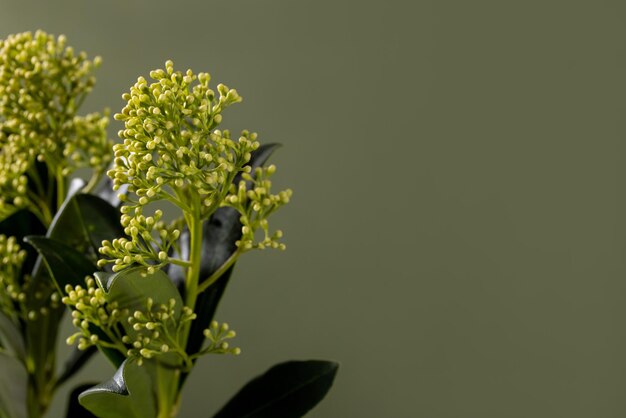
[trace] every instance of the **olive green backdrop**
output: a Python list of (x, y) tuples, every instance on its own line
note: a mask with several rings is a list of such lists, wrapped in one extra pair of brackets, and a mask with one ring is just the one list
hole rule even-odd
[[(536, 418), (626, 417), (626, 91), (626, 4), (622, 1), (470, 1), (206, 0), (202, 1), (94, 0), (0, 0), (0, 35), (38, 28), (67, 35), (71, 45), (104, 58), (97, 87), (85, 109), (122, 108), (121, 94), (137, 79), (172, 58), (179, 68), (211, 72), (214, 80), (238, 89), (245, 101), (225, 114), (226, 126), (258, 130), (261, 139), (285, 144), (272, 160), (278, 165), (277, 184), (294, 188), (294, 200), (274, 221), (284, 229), (288, 252), (253, 253), (240, 262), (217, 317), (237, 328), (242, 357), (206, 357), (195, 370), (184, 395), (183, 417), (207, 417), (246, 381), (276, 362), (288, 359), (329, 358), (342, 362), (335, 387), (311, 417)], [(105, 379), (113, 372), (100, 358), (73, 381)], [(53, 416), (62, 416), (65, 400), (57, 398)], [(121, 127), (113, 121), (111, 136)]]

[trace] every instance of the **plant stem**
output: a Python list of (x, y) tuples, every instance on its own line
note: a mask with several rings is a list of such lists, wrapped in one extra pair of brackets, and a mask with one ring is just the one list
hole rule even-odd
[(215, 272), (198, 287), (197, 293), (199, 294), (206, 290), (210, 286), (222, 276), (235, 262), (238, 258), (242, 251), (238, 248)]
[[(185, 306), (192, 310), (194, 310), (198, 292), (198, 286), (202, 253), (202, 221), (198, 213), (186, 213), (185, 216), (190, 235), (190, 250), (188, 266), (186, 274), (185, 289)], [(178, 368), (173, 376), (171, 370), (166, 369), (157, 362), (156, 364), (157, 372), (158, 414), (157, 418), (171, 418), (176, 415), (178, 407), (177, 407), (180, 395), (180, 383), (181, 374)], [(184, 325), (180, 337), (180, 341), (176, 342), (182, 347), (186, 347), (191, 327), (191, 320)]]
[(82, 192), (85, 193), (90, 193), (95, 187), (98, 183), (102, 176), (103, 172), (103, 171), (99, 170), (101, 171), (94, 171), (87, 185), (83, 188)]
[[(186, 285), (186, 298), (185, 305), (192, 310), (194, 310), (198, 292), (198, 285), (200, 274), (200, 268), (202, 253), (202, 222), (199, 216), (190, 216), (188, 226), (190, 233), (190, 250), (189, 259), (190, 265), (187, 270)], [(187, 334), (186, 332), (184, 335), (186, 341)]]
[(180, 374), (179, 370), (174, 371), (174, 377), (171, 370), (164, 367), (157, 361), (156, 366), (157, 394), (157, 401), (158, 413), (157, 418), (172, 418), (176, 416), (179, 396), (178, 395), (178, 382)]
[(61, 168), (57, 168), (56, 172), (57, 192), (57, 211), (59, 210), (63, 203), (65, 199), (66, 189), (66, 180)]

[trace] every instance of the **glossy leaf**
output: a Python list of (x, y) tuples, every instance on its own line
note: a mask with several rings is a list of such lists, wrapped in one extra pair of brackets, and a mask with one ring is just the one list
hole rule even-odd
[[(0, 234), (8, 236), (14, 236), (21, 246), (24, 236), (35, 235), (44, 235), (46, 232), (46, 228), (35, 215), (26, 210), (19, 210), (7, 218), (0, 222)], [(27, 257), (22, 267), (22, 272), (31, 272), (35, 264), (37, 257), (37, 252), (33, 248), (26, 245), (22, 245), (23, 249), (27, 251)]]
[(92, 275), (97, 269), (95, 265), (81, 253), (62, 242), (52, 238), (36, 236), (28, 236), (24, 240), (31, 245), (39, 252), (42, 257), (43, 262), (57, 286), (63, 294), (65, 286), (69, 284), (73, 287), (77, 285), (84, 285), (84, 278), (89, 275)]
[[(71, 247), (81, 254), (95, 258), (101, 241), (105, 239), (112, 239), (123, 235), (123, 230), (119, 223), (119, 212), (105, 201), (95, 196), (77, 193), (77, 194), (69, 195), (54, 218), (45, 236)], [(45, 280), (46, 276), (41, 264), (42, 260), (38, 260), (33, 269), (32, 277), (36, 280)], [(84, 276), (79, 279), (82, 282)], [(94, 269), (88, 274), (93, 273)]]
[(27, 388), (27, 382), (28, 378), (26, 370), (21, 362), (16, 358), (7, 354), (0, 352), (0, 416), (14, 418), (27, 418), (26, 406)]
[(113, 377), (107, 381), (83, 392), (79, 396), (79, 401), (82, 406), (100, 418), (156, 418), (156, 404), (153, 392), (151, 379), (145, 367), (139, 366), (133, 361), (126, 360), (118, 369)]
[[(97, 272), (95, 276), (98, 286), (104, 290), (109, 303), (116, 302), (121, 310), (127, 309), (131, 313), (137, 310), (145, 311), (147, 298), (151, 298), (155, 306), (168, 303), (173, 298), (175, 302), (175, 317), (180, 317), (183, 302), (178, 291), (165, 273), (159, 270), (148, 276), (142, 266), (125, 270), (116, 274)], [(125, 334), (134, 339), (138, 332), (126, 321), (122, 321)], [(180, 364), (180, 358), (174, 354), (162, 356), (163, 361), (170, 362), (174, 367)], [(169, 330), (175, 332), (174, 328)]]
[(110, 240), (124, 235), (120, 222), (120, 214), (118, 210), (100, 197), (79, 193), (66, 200), (50, 227), (47, 237), (57, 239), (83, 252), (89, 250), (93, 256), (97, 256), (97, 251), (103, 240)]
[(28, 188), (36, 194), (41, 196), (43, 194), (50, 195), (50, 202), (57, 202), (57, 184), (53, 177), (51, 179), (47, 163), (34, 160), (34, 171), (37, 175), (42, 189), (40, 190), (29, 172), (26, 173), (28, 178)]
[(330, 389), (338, 369), (338, 364), (333, 362), (312, 360), (313, 361), (291, 361), (275, 365), (262, 375), (258, 376), (247, 384), (216, 414), (213, 418), (296, 418), (301, 417), (321, 401)]
[(82, 384), (73, 389), (68, 399), (68, 404), (66, 418), (98, 418), (86, 409), (79, 403), (78, 398), (80, 394), (89, 389), (97, 385), (94, 383), (92, 384)]
[[(147, 298), (151, 298), (155, 305), (168, 304), (171, 298), (175, 300), (175, 310), (177, 315), (180, 314), (183, 303), (179, 293), (169, 278), (163, 271), (157, 270), (152, 274), (147, 274), (145, 267), (137, 267), (126, 269), (119, 273), (113, 274), (99, 272), (95, 274), (96, 280), (99, 286), (105, 291), (108, 302), (117, 302), (119, 309), (128, 309), (131, 313), (137, 310), (145, 311)], [(128, 335), (133, 335), (134, 331), (132, 326), (128, 325), (127, 331)]]
[[(218, 209), (203, 225), (203, 231), (202, 258), (200, 270), (201, 283), (219, 269), (236, 250), (235, 242), (241, 238), (241, 231), (240, 214), (232, 208), (224, 207)], [(232, 266), (223, 276), (198, 297), (195, 311), (198, 318), (193, 322), (187, 346), (187, 353), (197, 353), (202, 347), (204, 340), (203, 330), (207, 328), (212, 320), (220, 300), (225, 290), (232, 271)], [(253, 152), (249, 165), (254, 169), (263, 165), (280, 144), (264, 144)], [(168, 273), (174, 283), (181, 287), (185, 280), (184, 271), (180, 266), (171, 265)], [(181, 234), (180, 243), (182, 259), (188, 259), (189, 253), (189, 232), (186, 228)], [(236, 177), (235, 183), (240, 182), (240, 177)]]
[[(47, 271), (59, 290), (63, 291), (64, 287), (69, 284), (73, 287), (77, 285), (84, 286), (84, 278), (93, 274), (96, 269), (95, 265), (82, 254), (63, 243), (51, 238), (41, 237), (26, 237), (25, 241), (35, 247), (42, 257), (42, 263), (47, 267)], [(116, 365), (120, 365), (124, 358), (118, 351), (110, 349), (102, 349), (102, 352)], [(92, 353), (91, 351), (80, 356), (82, 363), (76, 363), (75, 366), (79, 364), (84, 364)], [(107, 336), (95, 329), (91, 329), (92, 333), (96, 333), (101, 338), (108, 342)], [(67, 368), (63, 373), (69, 372)], [(39, 342), (39, 344), (45, 344), (45, 342)], [(45, 320), (48, 316), (42, 317)]]
[[(103, 200), (96, 197), (77, 193), (85, 183), (81, 181), (73, 181), (66, 199), (54, 218), (46, 234), (48, 241), (33, 237), (29, 241), (38, 251), (46, 253), (35, 262), (31, 275), (32, 280), (28, 290), (27, 300), (29, 304), (28, 309), (38, 311), (53, 292), (52, 281), (62, 293), (66, 283), (74, 286), (78, 284), (83, 285), (85, 276), (93, 274), (97, 267), (89, 260), (95, 260), (97, 248), (103, 238), (115, 238), (119, 233), (119, 215), (116, 209)], [(48, 308), (48, 314), (39, 316), (26, 327), (25, 336), (33, 363), (41, 369), (48, 369), (49, 353), (56, 345), (59, 324), (65, 311), (64, 305), (54, 309)], [(108, 357), (118, 364), (122, 361), (112, 350), (104, 350)], [(92, 352), (89, 351), (81, 355), (80, 361), (84, 363)], [(36, 298), (34, 294), (39, 294), (43, 297)], [(44, 334), (41, 329), (48, 330)]]

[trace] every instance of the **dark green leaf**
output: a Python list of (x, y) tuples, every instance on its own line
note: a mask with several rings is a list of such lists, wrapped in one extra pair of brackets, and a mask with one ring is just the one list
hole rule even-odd
[(23, 418), (27, 417), (26, 405), (27, 389), (27, 382), (28, 378), (26, 370), (21, 362), (16, 358), (4, 353), (0, 353), (0, 417)]
[[(115, 238), (123, 235), (123, 231), (119, 223), (119, 212), (105, 201), (97, 197), (80, 193), (69, 195), (53, 220), (51, 225), (47, 232), (46, 236), (70, 247), (77, 252), (83, 254), (85, 258), (96, 258), (98, 248), (102, 240)], [(34, 267), (32, 276), (35, 281), (47, 280), (47, 277), (39, 259)], [(84, 276), (77, 278), (82, 282)], [(77, 281), (76, 277), (70, 280)], [(93, 273), (94, 269), (89, 274)]]
[(151, 379), (146, 368), (128, 360), (126, 360), (119, 368), (112, 379), (87, 390), (79, 395), (79, 401), (82, 406), (100, 418), (156, 418), (156, 404), (153, 392)]
[(79, 250), (84, 252), (89, 250), (93, 256), (97, 256), (97, 251), (103, 240), (110, 240), (124, 235), (120, 222), (120, 214), (118, 210), (99, 197), (87, 194), (78, 193), (66, 200), (53, 221), (48, 232), (47, 237), (57, 239)]
[(50, 173), (48, 169), (48, 165), (44, 162), (36, 161), (35, 159), (34, 166), (34, 171), (37, 175), (39, 183), (33, 180), (33, 176), (29, 173), (27, 173), (28, 181), (28, 188), (35, 194), (43, 197), (43, 195), (50, 195), (50, 202), (56, 202), (57, 198), (57, 184), (54, 178), (50, 176)]
[[(43, 293), (48, 291), (47, 282), (51, 277), (62, 294), (65, 285), (83, 285), (85, 276), (93, 274), (97, 267), (89, 260), (96, 258), (97, 250), (102, 240), (115, 238), (122, 235), (123, 231), (119, 223), (119, 211), (100, 198), (90, 195), (71, 192), (53, 220), (45, 238), (29, 237), (29, 242), (41, 252), (43, 257), (39, 259), (33, 270), (34, 284), (33, 288)], [(39, 329), (47, 329), (48, 341), (42, 341), (43, 335), (38, 332), (28, 334), (33, 344), (50, 347), (55, 345), (57, 325), (63, 313), (63, 306), (46, 317), (37, 318)], [(71, 359), (67, 369), (63, 370), (63, 380), (67, 379), (83, 365), (90, 356), (91, 351), (86, 351)], [(119, 352), (104, 348), (103, 351), (115, 365), (119, 365), (124, 358)], [(81, 184), (74, 184), (72, 188), (75, 192), (81, 188)], [(100, 336), (108, 340), (101, 332), (94, 331)], [(51, 270), (49, 275), (47, 269), (43, 268), (44, 264)]]
[(85, 350), (79, 350), (77, 347), (73, 347), (70, 354), (66, 360), (61, 373), (57, 379), (56, 385), (60, 386), (83, 366), (97, 351), (96, 346), (90, 346)]
[[(175, 302), (175, 310), (176, 320), (180, 315), (183, 303), (178, 291), (165, 273), (159, 270), (150, 275), (146, 275), (144, 267), (138, 267), (125, 270), (116, 274), (98, 272), (95, 275), (98, 286), (104, 290), (109, 303), (116, 302), (121, 310), (127, 309), (132, 314), (135, 310), (145, 311), (147, 298), (151, 298), (155, 306), (163, 304), (167, 305), (172, 298)], [(122, 321), (125, 334), (134, 339), (138, 332), (126, 321)], [(173, 366), (179, 366), (180, 358), (174, 354), (162, 356), (162, 361), (171, 362)], [(176, 332), (172, 327), (171, 332)]]
[[(26, 237), (25, 240), (35, 248), (42, 255), (42, 262), (47, 268), (47, 272), (58, 288), (63, 294), (65, 286), (69, 284), (73, 287), (77, 285), (84, 286), (84, 278), (93, 274), (96, 268), (84, 255), (63, 243), (51, 238), (41, 237)], [(124, 358), (118, 351), (110, 349), (102, 349), (102, 352), (116, 365), (120, 365)], [(34, 341), (34, 338), (46, 333), (37, 332), (36, 328), (32, 334), (33, 343), (37, 343), (43, 347), (50, 347), (45, 341)], [(54, 330), (60, 318), (57, 316), (57, 322), (50, 324), (41, 324), (42, 327), (47, 325), (50, 334)], [(96, 334), (105, 341), (109, 341), (105, 334), (93, 329), (91, 331)], [(89, 357), (85, 357), (83, 363), (76, 363), (75, 366), (82, 365)], [(46, 320), (50, 315), (45, 316), (40, 316), (41, 320)], [(67, 368), (63, 373), (70, 372)], [(75, 369), (72, 372), (79, 370)]]
[(25, 349), (23, 337), (17, 325), (8, 317), (0, 311), (0, 347), (3, 347), (5, 351), (9, 354), (22, 360), (25, 358)]
[(338, 363), (326, 361), (312, 360), (310, 361), (291, 361), (275, 365), (262, 375), (258, 376), (247, 384), (216, 414), (213, 418), (297, 418), (304, 415), (323, 399), (331, 387), (338, 368)]
[[(79, 252), (61, 242), (51, 238), (41, 237), (26, 237), (25, 241), (34, 247), (41, 254), (42, 263), (46, 268), (46, 278), (50, 277), (63, 294), (66, 285), (74, 286), (79, 285), (84, 286), (84, 278), (93, 274), (96, 269), (92, 262)], [(56, 332), (61, 312), (53, 312), (56, 316), (48, 315), (38, 317), (40, 327), (47, 327), (48, 332), (44, 333), (39, 331), (44, 328), (35, 327), (29, 335), (33, 343), (44, 348), (53, 346), (56, 336)], [(68, 361), (67, 368), (61, 373), (64, 381), (74, 373), (88, 360), (90, 353), (88, 352)], [(100, 350), (117, 366), (125, 359), (118, 351), (104, 348)], [(96, 329), (91, 329), (92, 333), (97, 334), (102, 340), (110, 342), (105, 334)], [(35, 339), (46, 335), (50, 336), (50, 341), (39, 341)], [(51, 321), (56, 318), (56, 322)]]
[[(44, 235), (46, 232), (46, 228), (37, 217), (27, 210), (19, 210), (1, 222), (0, 223), (0, 234), (7, 236), (13, 236), (16, 238), (17, 242), (21, 244), (25, 236), (34, 235)], [(37, 252), (32, 248), (28, 246), (22, 246), (27, 252), (27, 257), (22, 267), (22, 272), (31, 272), (35, 264), (37, 257)]]
[(80, 252), (62, 242), (52, 238), (33, 236), (28, 236), (24, 240), (34, 247), (40, 254), (52, 278), (57, 285), (58, 288), (63, 294), (65, 286), (69, 284), (73, 287), (77, 285), (84, 285), (84, 277), (91, 275), (96, 271), (96, 266)]
[[(157, 270), (152, 274), (147, 274), (145, 267), (137, 267), (126, 269), (119, 273), (113, 274), (99, 272), (95, 274), (96, 280), (98, 284), (106, 293), (108, 302), (117, 302), (119, 309), (128, 309), (131, 313), (137, 310), (145, 311), (147, 298), (151, 298), (156, 306), (169, 303), (170, 299), (174, 299), (176, 313), (179, 314), (183, 303), (179, 293), (169, 278), (163, 271)], [(131, 335), (132, 326), (129, 326), (127, 332)]]
[(86, 390), (91, 388), (97, 384), (95, 383), (91, 384), (83, 384), (78, 386), (73, 390), (69, 396), (68, 401), (68, 405), (66, 417), (69, 418), (98, 418), (90, 412), (81, 405), (78, 400), (79, 395)]

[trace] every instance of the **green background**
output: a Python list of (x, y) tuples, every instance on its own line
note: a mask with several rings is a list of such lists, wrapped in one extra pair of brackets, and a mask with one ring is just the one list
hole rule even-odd
[[(257, 130), (261, 139), (285, 144), (273, 159), (279, 168), (275, 183), (295, 189), (293, 201), (273, 221), (285, 230), (286, 252), (255, 252), (240, 262), (217, 317), (238, 330), (241, 357), (206, 357), (195, 370), (185, 392), (182, 417), (207, 417), (247, 380), (277, 362), (288, 359), (329, 358), (342, 363), (334, 389), (311, 417), (537, 418), (544, 417), (626, 417), (626, 261), (625, 130), (626, 4), (622, 1), (458, 1), (218, 0), (193, 1), (101, 0), (0, 0), (0, 36), (38, 28), (68, 35), (69, 44), (104, 59), (95, 91), (83, 110), (122, 109), (121, 96), (137, 78), (173, 58), (178, 68), (211, 72), (213, 80), (237, 88), (245, 101), (224, 114), (227, 127)], [(113, 372), (98, 358), (75, 381), (105, 379)], [(51, 416), (61, 416), (65, 401), (61, 393)], [(112, 137), (121, 124), (111, 123)]]

